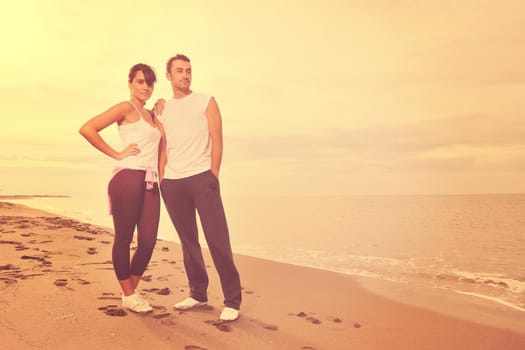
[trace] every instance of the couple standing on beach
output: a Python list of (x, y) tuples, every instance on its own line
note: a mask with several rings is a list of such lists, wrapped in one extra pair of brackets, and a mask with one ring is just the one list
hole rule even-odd
[[(172, 85), (173, 99), (157, 101), (153, 110), (144, 109), (146, 101), (151, 97), (156, 79), (154, 70), (149, 65), (139, 64), (132, 66), (128, 78), (131, 99), (117, 104), (86, 122), (80, 129), (80, 133), (96, 148), (105, 154), (117, 160), (108, 188), (110, 207), (115, 231), (112, 252), (114, 270), (122, 290), (122, 306), (138, 313), (151, 312), (152, 308), (137, 290), (137, 286), (151, 258), (156, 241), (160, 215), (160, 194), (180, 239), (190, 291), (189, 297), (173, 306), (178, 309), (189, 309), (207, 304), (208, 277), (198, 237), (196, 214), (198, 210), (205, 237), (221, 282), (225, 306), (220, 316), (221, 320), (232, 321), (238, 318), (241, 301), (241, 289), (239, 275), (234, 263), (227, 224), (220, 194), (219, 175), (223, 148), (221, 115), (215, 99), (211, 96), (194, 92), (190, 89), (192, 69), (188, 56), (178, 54), (168, 60), (166, 76)], [(103, 140), (99, 132), (113, 123), (117, 123), (120, 136), (125, 147), (120, 153)], [(130, 248), (136, 226), (137, 230), (137, 248), (130, 260)]]

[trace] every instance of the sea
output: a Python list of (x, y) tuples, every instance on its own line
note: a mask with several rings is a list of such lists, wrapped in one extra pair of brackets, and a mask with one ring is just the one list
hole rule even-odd
[[(348, 274), (440, 289), (486, 299), (512, 309), (525, 312), (525, 194), (442, 195), (328, 196), (229, 196), (223, 194), (233, 249), (235, 253)], [(111, 228), (112, 222), (107, 210), (107, 199), (102, 192), (85, 191), (65, 198), (44, 197), (11, 201)], [(166, 212), (163, 208), (158, 238), (170, 241), (179, 242)], [(206, 245), (201, 231), (201, 241)]]

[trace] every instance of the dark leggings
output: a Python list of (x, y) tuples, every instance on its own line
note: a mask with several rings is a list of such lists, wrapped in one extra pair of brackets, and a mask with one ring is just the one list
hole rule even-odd
[[(141, 170), (125, 169), (118, 172), (109, 182), (108, 190), (115, 232), (112, 253), (113, 266), (118, 280), (126, 280), (132, 275), (141, 276), (145, 271), (150, 260), (156, 243), (160, 212), (160, 197), (157, 183), (151, 190), (146, 190), (145, 171)], [(135, 228), (137, 226), (137, 248), (130, 263), (130, 245), (132, 241)]]

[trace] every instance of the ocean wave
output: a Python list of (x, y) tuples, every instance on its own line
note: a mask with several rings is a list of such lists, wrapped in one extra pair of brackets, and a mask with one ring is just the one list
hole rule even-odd
[(406, 284), (414, 284), (431, 288), (444, 289), (493, 301), (523, 312), (525, 308), (525, 300), (523, 296), (525, 289), (525, 281), (500, 274), (481, 272), (471, 272), (447, 267), (452, 263), (441, 257), (421, 257), (399, 258), (378, 256), (329, 253), (317, 250), (307, 249), (289, 249), (282, 247), (277, 248), (269, 252), (260, 246), (245, 246), (241, 251), (249, 255), (265, 258), (282, 262), (348, 274), (353, 276), (368, 277)]
[(525, 312), (525, 308), (500, 298), (485, 295), (471, 292), (460, 291), (458, 290), (454, 290), (455, 292), (460, 294), (472, 296), (492, 301), (499, 304), (506, 306), (515, 310)]
[(525, 281), (520, 278), (512, 278), (507, 276), (503, 276), (499, 274), (495, 274), (479, 272), (476, 273), (459, 270), (451, 270), (449, 274), (443, 275), (448, 277), (457, 278), (461, 282), (467, 283), (478, 284), (508, 290), (512, 292), (517, 294), (525, 292)]

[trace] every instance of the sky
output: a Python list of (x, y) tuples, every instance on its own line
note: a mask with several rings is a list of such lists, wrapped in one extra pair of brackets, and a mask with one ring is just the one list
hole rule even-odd
[[(0, 194), (15, 193), (66, 194), (74, 190), (105, 186), (114, 162), (90, 146), (77, 132), (85, 120), (130, 97), (126, 79), (130, 66), (140, 62), (154, 66), (158, 79), (149, 107), (159, 98), (170, 98), (171, 90), (165, 75), (166, 59), (180, 52), (190, 57), (193, 69), (193, 90), (214, 95), (222, 112), (225, 147), (221, 175), (223, 193), (255, 195), (414, 194), (525, 193), (525, 97), (525, 4), (521, 1), (432, 1), (389, 0), (368, 1), (342, 0), (309, 1), (269, 0), (264, 2), (236, 1), (186, 1), (170, 0), (91, 2), (21, 0), (5, 3), (0, 28), (3, 49), (0, 57), (2, 124), (0, 131)], [(111, 126), (101, 133), (115, 148), (121, 147), (116, 126)]]

